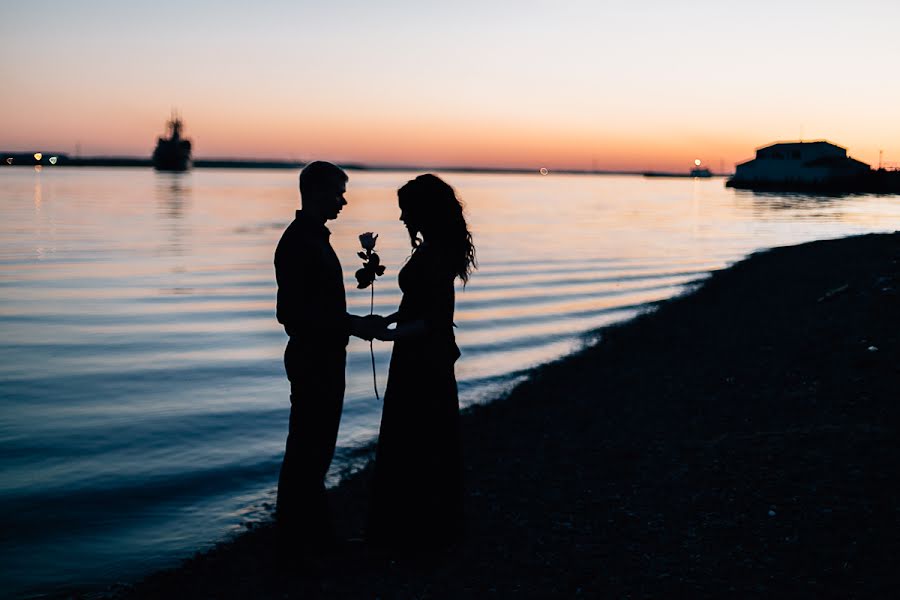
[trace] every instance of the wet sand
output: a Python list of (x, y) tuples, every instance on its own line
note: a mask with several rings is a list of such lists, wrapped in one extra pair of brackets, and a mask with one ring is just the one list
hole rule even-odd
[[(447, 554), (431, 560), (393, 560), (351, 543), (311, 572), (280, 574), (275, 570), (271, 527), (263, 525), (169, 570), (111, 591), (107, 596), (137, 598), (237, 598), (692, 597), (898, 597), (897, 566), (900, 555), (900, 436), (900, 232), (813, 243), (765, 251), (717, 273), (697, 288), (628, 323), (603, 330), (600, 343), (580, 353), (544, 367), (500, 401), (467, 411), (463, 418), (466, 483), (467, 539)], [(331, 492), (336, 514), (348, 538), (362, 536), (369, 473), (363, 471)]]

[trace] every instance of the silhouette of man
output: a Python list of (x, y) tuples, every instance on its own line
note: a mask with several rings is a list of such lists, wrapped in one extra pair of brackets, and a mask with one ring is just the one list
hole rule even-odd
[(324, 481), (334, 454), (345, 389), (346, 346), (350, 335), (372, 339), (376, 320), (347, 314), (342, 267), (330, 243), (326, 221), (335, 219), (347, 203), (344, 197), (348, 177), (342, 169), (328, 162), (317, 161), (306, 165), (299, 177), (301, 209), (282, 235), (274, 256), (277, 285), (277, 318), (290, 338), (285, 351), (284, 364), (291, 387), (291, 411), (285, 453), (279, 477), (276, 510), (280, 558), (313, 556), (335, 543), (333, 526), (327, 502)]

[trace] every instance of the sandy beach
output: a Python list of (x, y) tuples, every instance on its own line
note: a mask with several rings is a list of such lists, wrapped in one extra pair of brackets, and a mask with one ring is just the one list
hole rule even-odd
[[(239, 598), (694, 597), (893, 597), (900, 591), (895, 572), (900, 549), (900, 486), (896, 482), (900, 458), (900, 232), (817, 242), (762, 252), (714, 274), (695, 289), (627, 323), (603, 330), (598, 344), (539, 370), (502, 400), (466, 411), (463, 422), (466, 481), (467, 538), (463, 544), (434, 562), (405, 561), (374, 555), (361, 544), (349, 544), (315, 572), (281, 576), (275, 571), (271, 526), (260, 526), (175, 568), (109, 591), (107, 598)], [(363, 471), (332, 491), (335, 512), (346, 538), (361, 537), (367, 501), (369, 472)]]

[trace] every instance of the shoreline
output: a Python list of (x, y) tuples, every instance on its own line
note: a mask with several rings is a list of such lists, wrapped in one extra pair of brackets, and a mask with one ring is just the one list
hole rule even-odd
[[(716, 597), (772, 594), (797, 597), (886, 597), (900, 590), (894, 574), (900, 543), (895, 534), (900, 520), (900, 487), (894, 482), (900, 461), (898, 386), (900, 382), (900, 232), (821, 241), (762, 251), (716, 273), (697, 287), (628, 322), (602, 329), (600, 343), (544, 366), (499, 401), (466, 409), (462, 418), (468, 539), (437, 563), (428, 565), (384, 561), (360, 548), (345, 550), (314, 576), (279, 577), (274, 569), (272, 527), (261, 525), (167, 570), (107, 591), (108, 598), (454, 597), (491, 596), (558, 597)], [(365, 468), (329, 492), (343, 537), (360, 537), (366, 508), (369, 471)]]

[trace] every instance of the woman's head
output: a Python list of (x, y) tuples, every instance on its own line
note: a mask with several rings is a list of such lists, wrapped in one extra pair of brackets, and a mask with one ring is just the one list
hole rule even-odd
[(397, 191), (401, 213), (400, 219), (404, 222), (409, 232), (413, 247), (419, 246), (419, 234), (432, 245), (444, 252), (450, 260), (456, 275), (465, 283), (476, 266), (475, 249), (464, 215), (462, 203), (458, 199), (452, 187), (433, 174), (424, 174), (408, 182)]

